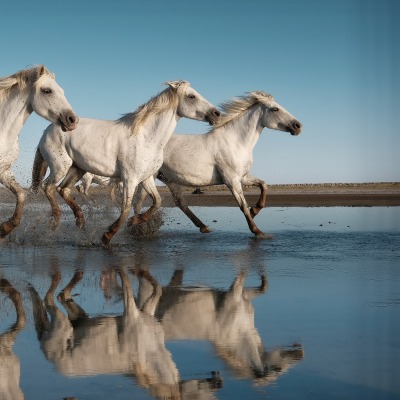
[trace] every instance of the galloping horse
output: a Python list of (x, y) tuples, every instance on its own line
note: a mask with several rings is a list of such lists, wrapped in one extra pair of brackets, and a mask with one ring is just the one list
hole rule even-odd
[[(209, 133), (194, 135), (173, 134), (164, 150), (164, 161), (157, 178), (166, 184), (172, 193), (175, 203), (192, 221), (204, 233), (210, 232), (209, 228), (188, 208), (183, 198), (181, 186), (198, 187), (226, 184), (231, 191), (246, 219), (250, 230), (258, 237), (265, 236), (254, 223), (253, 218), (266, 204), (267, 183), (251, 175), (250, 170), (253, 163), (253, 150), (264, 128), (290, 132), (293, 136), (300, 134), (303, 125), (274, 100), (273, 96), (260, 91), (255, 91), (226, 103), (220, 106), (226, 114), (222, 116), (220, 122), (213, 127)], [(243, 185), (260, 187), (261, 192), (260, 197), (256, 205), (249, 210), (243, 191)], [(135, 204), (135, 213), (139, 212), (146, 193), (139, 187), (139, 199)]]
[(56, 82), (54, 76), (42, 65), (36, 67), (20, 71), (8, 77), (0, 78), (0, 183), (16, 195), (17, 202), (13, 216), (7, 221), (0, 224), (0, 238), (7, 236), (14, 228), (20, 224), (26, 196), (23, 188), (16, 182), (11, 168), (19, 156), (19, 132), (29, 116), (33, 111), (56, 125), (64, 132), (75, 129), (79, 120), (66, 99), (63, 90)]
[(37, 190), (48, 165), (50, 169), (50, 174), (43, 184), (45, 192), (52, 206), (54, 222), (57, 227), (60, 219), (60, 210), (55, 199), (55, 184), (65, 176), (57, 190), (74, 212), (77, 226), (81, 228), (85, 225), (82, 211), (70, 194), (72, 188), (87, 171), (102, 176), (118, 178), (123, 182), (123, 200), (120, 216), (103, 235), (102, 244), (108, 244), (127, 218), (131, 208), (134, 192), (140, 182), (153, 199), (153, 206), (141, 217), (146, 221), (160, 207), (161, 199), (154, 182), (153, 176), (161, 166), (163, 161), (163, 150), (181, 117), (185, 117), (215, 124), (219, 121), (220, 113), (216, 108), (198, 93), (185, 81), (167, 81), (168, 88), (134, 111), (115, 121), (107, 121), (88, 119), (81, 119), (76, 135), (65, 135), (57, 125), (50, 125), (45, 131), (40, 141), (33, 166), (32, 189)]

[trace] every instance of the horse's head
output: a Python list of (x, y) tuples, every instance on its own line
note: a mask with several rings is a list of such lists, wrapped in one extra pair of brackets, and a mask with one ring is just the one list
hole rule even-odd
[(211, 125), (218, 123), (220, 119), (220, 111), (200, 94), (192, 88), (188, 82), (184, 81), (172, 81), (165, 83), (178, 94), (178, 104), (177, 111), (179, 116), (207, 122)]
[(65, 97), (63, 89), (57, 84), (53, 75), (43, 66), (37, 68), (36, 76), (32, 77), (33, 82), (29, 99), (29, 108), (34, 111), (39, 115), (53, 123), (60, 125), (63, 131), (71, 131), (76, 128), (79, 119)]
[(268, 385), (275, 382), (277, 378), (278, 378), (286, 372), (297, 363), (303, 359), (304, 355), (304, 351), (301, 345), (297, 343), (284, 348), (277, 348), (267, 352), (262, 355), (263, 370), (261, 371), (254, 370), (255, 378), (256, 378), (255, 383), (260, 386)]
[(296, 136), (300, 134), (302, 129), (302, 124), (293, 116), (285, 109), (279, 104), (278, 104), (272, 96), (263, 92), (252, 92), (251, 94), (262, 106), (264, 110), (263, 118), (262, 119), (264, 127), (276, 130), (290, 132), (291, 134)]

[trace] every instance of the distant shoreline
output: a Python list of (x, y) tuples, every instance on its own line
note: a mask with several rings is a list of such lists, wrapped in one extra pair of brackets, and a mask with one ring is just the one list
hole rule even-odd
[[(343, 206), (365, 207), (378, 206), (400, 206), (400, 182), (380, 182), (378, 183), (334, 183), (312, 184), (286, 184), (269, 186), (267, 198), (267, 207), (320, 207)], [(224, 184), (219, 186), (202, 188), (202, 194), (192, 194), (194, 188), (184, 188), (184, 196), (188, 206), (223, 207), (238, 206), (235, 200)], [(110, 201), (109, 196), (109, 188), (92, 186), (90, 195), (99, 203)], [(168, 188), (161, 186), (157, 186), (162, 197), (162, 206), (167, 207), (175, 206)], [(257, 203), (260, 191), (256, 188), (245, 188), (245, 196), (249, 205)], [(0, 203), (15, 203), (15, 197), (8, 191), (3, 186), (0, 190)], [(35, 196), (29, 195), (27, 203), (47, 202), (43, 192)], [(85, 201), (77, 191), (76, 198), (81, 205)]]

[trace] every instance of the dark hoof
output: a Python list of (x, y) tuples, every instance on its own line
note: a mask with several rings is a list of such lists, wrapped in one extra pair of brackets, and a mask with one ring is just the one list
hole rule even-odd
[(264, 239), (268, 240), (273, 239), (273, 235), (271, 234), (266, 234), (260, 231), (261, 232), (255, 233), (255, 238), (258, 239)]
[(108, 247), (112, 238), (112, 236), (109, 232), (105, 232), (102, 237), (102, 240), (101, 241), (103, 246)]
[(9, 222), (4, 222), (0, 227), (0, 238), (5, 238), (8, 234), (12, 233), (11, 232), (15, 227), (14, 225)]

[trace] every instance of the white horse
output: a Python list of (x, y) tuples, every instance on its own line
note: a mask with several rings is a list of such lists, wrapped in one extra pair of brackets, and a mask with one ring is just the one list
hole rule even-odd
[(119, 208), (121, 201), (120, 201), (123, 190), (122, 182), (117, 179), (113, 178), (105, 177), (100, 176), (89, 173), (85, 173), (81, 179), (81, 183), (78, 185), (76, 185), (76, 189), (86, 198), (91, 201), (92, 199), (89, 193), (89, 190), (92, 184), (96, 184), (101, 186), (110, 187), (110, 193), (113, 203), (118, 205)]
[[(259, 237), (265, 236), (255, 224), (253, 218), (266, 205), (267, 183), (249, 174), (253, 163), (253, 150), (264, 128), (290, 132), (293, 136), (301, 133), (302, 124), (273, 99), (271, 95), (257, 90), (237, 99), (225, 103), (221, 107), (226, 114), (221, 117), (221, 121), (205, 134), (191, 135), (173, 134), (164, 150), (164, 161), (157, 178), (166, 184), (172, 193), (175, 203), (204, 234), (211, 231), (199, 218), (197, 218), (185, 203), (180, 186), (199, 187), (214, 185), (226, 184), (232, 193), (245, 217), (252, 233)], [(243, 185), (250, 186), (258, 186), (261, 191), (260, 197), (256, 205), (249, 210), (243, 191)], [(146, 193), (139, 187), (138, 200), (135, 204), (135, 214), (140, 211)], [(134, 223), (138, 217), (134, 216), (128, 223)]]
[(153, 176), (162, 165), (164, 148), (181, 117), (205, 121), (213, 124), (219, 121), (220, 113), (216, 108), (198, 93), (185, 81), (172, 81), (167, 83), (168, 88), (137, 109), (137, 112), (130, 113), (115, 121), (106, 121), (90, 119), (81, 119), (76, 135), (65, 135), (57, 125), (50, 125), (45, 131), (40, 141), (36, 155), (33, 170), (33, 191), (37, 189), (44, 176), (47, 164), (50, 168), (50, 175), (44, 182), (43, 187), (52, 206), (55, 225), (58, 225), (60, 218), (60, 210), (55, 199), (55, 183), (65, 177), (57, 189), (59, 193), (75, 213), (77, 226), (82, 228), (85, 224), (82, 211), (70, 194), (71, 189), (82, 177), (87, 172), (102, 176), (118, 178), (123, 182), (123, 202), (120, 216), (103, 235), (102, 243), (107, 245), (129, 215), (135, 189), (140, 182), (153, 199), (153, 205), (142, 217), (145, 221), (160, 207), (161, 199), (154, 182)]
[(20, 224), (26, 196), (23, 188), (16, 182), (11, 168), (19, 156), (19, 132), (29, 116), (33, 111), (56, 125), (65, 132), (75, 129), (79, 120), (66, 99), (62, 88), (56, 82), (54, 76), (43, 65), (20, 71), (8, 77), (0, 78), (0, 183), (16, 195), (17, 201), (13, 216), (7, 221), (0, 224), (0, 238), (4, 237)]

